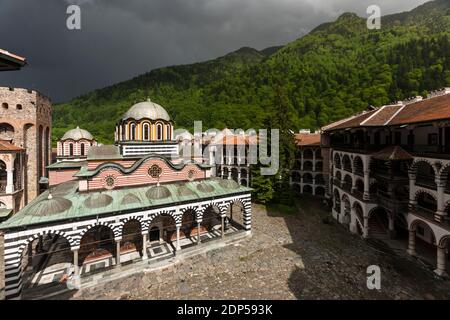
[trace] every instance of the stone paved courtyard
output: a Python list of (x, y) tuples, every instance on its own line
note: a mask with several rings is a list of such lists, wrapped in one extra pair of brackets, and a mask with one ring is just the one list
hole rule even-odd
[[(351, 234), (335, 223), (323, 223), (323, 219), (330, 214), (316, 201), (306, 199), (299, 202), (298, 214), (289, 215), (267, 212), (263, 206), (253, 205), (253, 237), (237, 244), (186, 260), (179, 264), (162, 271), (145, 274), (141, 272), (123, 279), (113, 281), (77, 292), (57, 296), (53, 299), (251, 299), (448, 299), (450, 295), (450, 282), (434, 278), (433, 274), (420, 264), (403, 256), (387, 255), (372, 248), (363, 240)], [(382, 272), (381, 291), (369, 291), (366, 286), (366, 268), (370, 265), (380, 265)]]

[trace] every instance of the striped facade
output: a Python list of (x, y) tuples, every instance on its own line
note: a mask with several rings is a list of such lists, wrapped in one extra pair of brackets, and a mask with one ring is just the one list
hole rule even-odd
[[(114, 177), (115, 181), (114, 188), (140, 186), (150, 183), (154, 184), (158, 182), (164, 183), (178, 181), (187, 181), (203, 179), (208, 177), (208, 173), (206, 170), (202, 169), (196, 164), (186, 164), (182, 169), (178, 170), (173, 169), (168, 163), (167, 161), (158, 159), (151, 157), (138, 165), (135, 169), (125, 173), (123, 172), (125, 168), (118, 166), (112, 166), (108, 164), (98, 169), (99, 172), (88, 180), (87, 181), (87, 190), (80, 186), (80, 191), (93, 190), (98, 190), (106, 188), (105, 182), (105, 178), (109, 176)], [(149, 169), (155, 165), (160, 167), (162, 171), (160, 177), (156, 178), (149, 176)], [(191, 172), (192, 176), (188, 177)]]
[(22, 290), (22, 257), (27, 248), (28, 244), (40, 236), (47, 235), (58, 235), (65, 238), (68, 242), (72, 251), (79, 249), (82, 237), (92, 228), (99, 225), (105, 226), (113, 230), (115, 242), (122, 240), (122, 231), (124, 224), (131, 220), (136, 220), (140, 222), (142, 235), (147, 233), (152, 222), (156, 218), (161, 215), (170, 215), (174, 218), (177, 227), (181, 227), (183, 213), (189, 210), (195, 211), (196, 218), (197, 222), (201, 222), (205, 211), (210, 207), (214, 207), (218, 208), (221, 216), (225, 217), (228, 211), (235, 202), (240, 203), (243, 208), (243, 227), (247, 232), (251, 232), (251, 193), (244, 194), (225, 197), (212, 200), (187, 203), (156, 209), (132, 212), (124, 214), (113, 214), (81, 221), (71, 221), (61, 222), (57, 224), (41, 226), (30, 226), (25, 230), (5, 230), (5, 291), (7, 299), (15, 299), (20, 298)]

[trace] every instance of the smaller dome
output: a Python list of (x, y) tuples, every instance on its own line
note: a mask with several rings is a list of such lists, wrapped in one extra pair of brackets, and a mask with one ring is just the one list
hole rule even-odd
[(224, 179), (220, 179), (219, 184), (222, 188), (229, 189), (235, 189), (239, 188), (239, 184), (235, 181), (230, 179), (231, 180)]
[(184, 129), (184, 130), (176, 135), (175, 139), (180, 141), (187, 140), (193, 140), (194, 138), (194, 136), (188, 131)]
[(138, 196), (134, 195), (136, 194), (129, 193), (123, 197), (121, 203), (123, 205), (140, 204), (141, 202), (141, 201)]
[(203, 182), (199, 184), (198, 183), (197, 188), (198, 190), (204, 193), (210, 193), (215, 191), (214, 187), (207, 183)]
[(50, 193), (55, 196), (63, 196), (73, 192), (77, 189), (78, 185), (78, 182), (76, 181), (70, 181), (62, 183), (50, 188)]
[(184, 185), (180, 185), (182, 186), (179, 186), (177, 191), (180, 196), (194, 196), (195, 194), (191, 189)]
[(84, 202), (84, 206), (91, 209), (101, 208), (106, 207), (112, 203), (113, 199), (113, 198), (107, 195), (103, 194), (96, 194), (89, 196)]
[(78, 140), (84, 139), (89, 140), (94, 140), (92, 135), (87, 130), (81, 129), (77, 126), (77, 128), (67, 131), (61, 139), (62, 140), (72, 139), (77, 141)]
[(60, 197), (53, 197), (49, 194), (48, 198), (40, 201), (33, 205), (30, 209), (30, 214), (34, 216), (47, 216), (56, 214), (61, 213), (71, 208), (72, 204), (70, 200)]
[(154, 200), (163, 199), (167, 198), (171, 196), (171, 193), (169, 189), (163, 186), (156, 186), (151, 188), (146, 192), (146, 196), (151, 200)]

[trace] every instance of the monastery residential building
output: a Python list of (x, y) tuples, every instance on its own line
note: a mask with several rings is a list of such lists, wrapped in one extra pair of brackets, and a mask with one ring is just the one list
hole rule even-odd
[(323, 176), (327, 177), (326, 196), (332, 200), (332, 216), (353, 233), (369, 238), (385, 240), (434, 266), (435, 273), (441, 276), (447, 276), (450, 227), (450, 88), (433, 92), (425, 99), (419, 97), (367, 111), (334, 123), (322, 128), (319, 144), (317, 135), (297, 135), (299, 156), (297, 163), (291, 175), (293, 188), (300, 193), (312, 193), (314, 184), (312, 184), (319, 145), (323, 159)]
[(251, 230), (251, 189), (234, 181), (211, 177), (211, 166), (179, 158), (179, 142), (173, 138), (173, 124), (166, 110), (159, 105), (149, 100), (132, 106), (118, 122), (115, 132), (115, 144), (99, 146), (90, 133), (79, 128), (69, 131), (58, 143), (58, 163), (49, 166), (49, 188), (17, 213), (0, 225), (5, 237), (5, 267), (6, 297), (10, 299), (21, 297), (23, 291), (51, 283), (61, 278), (63, 274), (73, 274), (72, 278), (76, 286), (83, 285), (83, 280), (95, 273), (135, 261), (150, 263), (175, 255), (178, 251), (238, 234), (247, 235)]
[(312, 133), (308, 130), (301, 130), (300, 134), (295, 134), (295, 138), (297, 147), (295, 164), (291, 171), (290, 183), (292, 186), (295, 194), (308, 194), (322, 197), (326, 196), (328, 188), (328, 172), (324, 168), (324, 162), (326, 162), (322, 156), (322, 149), (320, 143), (320, 133)]

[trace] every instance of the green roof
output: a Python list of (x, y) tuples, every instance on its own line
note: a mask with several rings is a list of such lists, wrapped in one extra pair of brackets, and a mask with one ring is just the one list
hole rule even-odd
[(79, 168), (87, 165), (87, 161), (59, 161), (61, 162), (57, 162), (46, 167), (49, 169), (56, 169), (75, 168)]
[[(244, 186), (220, 183), (222, 179), (218, 178), (211, 178), (202, 180), (189, 182), (182, 181), (174, 183), (162, 184), (171, 194), (161, 198), (149, 196), (151, 190), (158, 186), (152, 185), (103, 191), (93, 191), (80, 193), (78, 190), (78, 181), (72, 181), (61, 184), (51, 188), (39, 196), (16, 214), (6, 221), (0, 224), (0, 229), (10, 229), (46, 223), (53, 223), (66, 220), (89, 218), (102, 215), (106, 215), (122, 211), (135, 211), (146, 210), (166, 205), (170, 206), (178, 203), (202, 201), (215, 198), (251, 192), (253, 190)], [(70, 201), (72, 205), (65, 209), (63, 206), (59, 206), (60, 210), (48, 210), (49, 214), (43, 215), (34, 214), (38, 208), (42, 212), (42, 205), (50, 204), (49, 197), (50, 192), (53, 197), (58, 198), (60, 202), (66, 199)], [(107, 198), (111, 197), (113, 202), (105, 201), (103, 206), (92, 206), (88, 205), (92, 199), (103, 198)], [(130, 195), (137, 197), (134, 201), (129, 201)], [(190, 189), (193, 192), (186, 192), (186, 188)], [(205, 184), (213, 188), (205, 188)]]
[(7, 217), (12, 213), (12, 209), (8, 209), (4, 208), (2, 209), (0, 209), (0, 220), (1, 218), (5, 218)]

